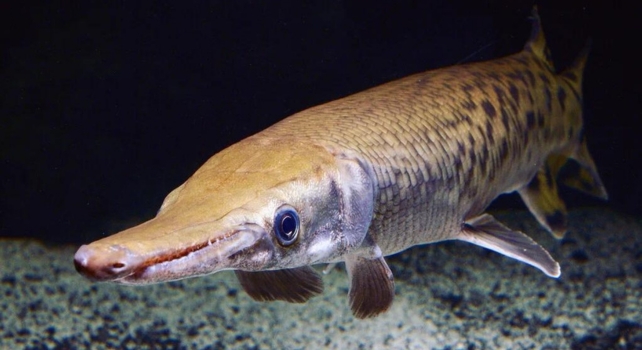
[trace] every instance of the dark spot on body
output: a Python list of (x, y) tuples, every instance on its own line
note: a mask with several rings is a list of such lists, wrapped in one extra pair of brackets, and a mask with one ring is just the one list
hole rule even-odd
[(479, 89), (481, 90), (485, 90), (487, 83), (482, 79), (475, 79), (474, 81), (474, 85)]
[(543, 84), (550, 85), (550, 81), (548, 77), (545, 74), (541, 73), (539, 75), (540, 79), (545, 83)]
[(544, 90), (546, 107), (549, 112), (552, 112), (552, 96), (550, 91), (548, 87), (545, 87)]
[(473, 91), (474, 89), (474, 87), (472, 85), (465, 83), (461, 85), (461, 87), (462, 91), (468, 96), (470, 97), (472, 89)]
[(538, 111), (536, 114), (537, 122), (538, 127), (544, 127), (545, 123), (545, 121), (544, 114)]
[[(464, 178), (463, 179), (464, 183), (467, 184), (472, 183), (475, 176), (474, 177), (475, 173), (474, 167), (471, 167), (467, 173), (466, 173)], [(465, 193), (469, 191), (467, 191), (460, 191), (460, 198)]]
[(507, 74), (508, 77), (514, 80), (519, 81), (525, 86), (528, 86), (528, 83), (525, 77), (523, 72), (519, 70), (518, 70), (511, 73)]
[(519, 91), (517, 87), (511, 82), (509, 82), (509, 92), (514, 102), (515, 101), (517, 104), (519, 100)]
[(566, 93), (566, 91), (560, 86), (557, 91), (557, 99), (560, 104), (562, 111), (565, 111)]
[(493, 137), (494, 129), (492, 123), (489, 121), (487, 121), (486, 124), (486, 134), (490, 144), (494, 143), (494, 135)]
[(493, 165), (491, 163), (488, 168), (487, 181), (491, 182), (495, 179), (496, 173), (496, 171), (495, 167), (491, 166)]
[(463, 101), (461, 105), (465, 110), (472, 111), (476, 109), (478, 107), (472, 99), (468, 99), (464, 101)]
[(459, 173), (462, 169), (462, 161), (460, 156), (455, 156), (454, 162), (453, 165), (455, 169), (455, 172)]
[(331, 198), (341, 198), (342, 196), (341, 190), (337, 185), (336, 181), (333, 179), (330, 184), (330, 194)]
[(497, 114), (494, 106), (487, 100), (483, 100), (482, 102), (482, 106), (484, 111), (490, 118), (494, 118), (496, 115)]
[(510, 127), (509, 120), (509, 116), (505, 109), (503, 107), (501, 110), (501, 117), (502, 123), (505, 129), (508, 131)]
[(527, 94), (529, 101), (531, 106), (534, 106), (535, 105), (535, 101), (531, 91), (528, 91)]
[(495, 72), (491, 71), (488, 75), (489, 78), (495, 81), (500, 81), (501, 79), (499, 75)]
[(487, 163), (489, 154), (488, 148), (487, 147), (483, 147), (481, 151), (480, 163), (483, 164)]
[(500, 87), (496, 85), (493, 85), (493, 89), (497, 97), (497, 99), (500, 105), (504, 104), (505, 98), (506, 95), (504, 90)]
[(507, 160), (508, 152), (508, 143), (506, 139), (503, 139), (500, 146), (499, 153), (499, 159), (503, 162), (505, 162)]
[(530, 111), (526, 113), (527, 124), (527, 128), (530, 129), (534, 127), (535, 123), (535, 116), (534, 112)]
[(469, 158), (471, 163), (471, 167), (474, 168), (477, 163), (478, 159), (476, 153), (475, 155), (474, 149), (471, 149), (469, 153)]
[(536, 83), (535, 76), (530, 70), (526, 70), (525, 73), (528, 77), (529, 82), (531, 86), (535, 86)]
[(464, 145), (461, 142), (457, 141), (458, 155), (463, 156), (467, 155), (466, 154), (466, 149)]
[(528, 145), (530, 136), (529, 129), (527, 128), (523, 130), (522, 140), (523, 144), (524, 145)]
[(432, 178), (433, 173), (433, 169), (432, 168), (428, 162), (427, 161), (424, 165), (424, 168), (426, 173), (428, 177), (423, 180), (428, 181), (431, 176)]

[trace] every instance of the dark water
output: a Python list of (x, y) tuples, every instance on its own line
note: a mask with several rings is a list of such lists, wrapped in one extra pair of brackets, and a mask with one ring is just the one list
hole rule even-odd
[(164, 196), (194, 172), (209, 156), (297, 111), (412, 73), (466, 61), (491, 59), (520, 50), (529, 33), (530, 2), (312, 2), (216, 1), (191, 4), (126, 4), (85, 2), (72, 6), (43, 2), (0, 4), (0, 175), (0, 277), (0, 348), (358, 348), (410, 348), (471, 349), (494, 348), (642, 348), (640, 301), (642, 254), (640, 243), (641, 154), (638, 139), (639, 96), (637, 58), (631, 51), (640, 32), (639, 5), (579, 2), (540, 2), (540, 15), (557, 67), (568, 65), (590, 36), (594, 44), (585, 75), (585, 123), (589, 146), (611, 197), (607, 204), (564, 189), (563, 195), (572, 210), (569, 237), (558, 243), (539, 230), (515, 196), (502, 197), (492, 208), (512, 210), (503, 221), (534, 236), (563, 266), (560, 280), (549, 279), (533, 269), (464, 243), (417, 248), (389, 259), (397, 282), (395, 307), (376, 320), (356, 321), (347, 308), (347, 278), (341, 267), (325, 278), (327, 292), (304, 306), (279, 303), (263, 304), (249, 300), (230, 273), (139, 289), (90, 283), (78, 277), (70, 260), (77, 246), (153, 217)]

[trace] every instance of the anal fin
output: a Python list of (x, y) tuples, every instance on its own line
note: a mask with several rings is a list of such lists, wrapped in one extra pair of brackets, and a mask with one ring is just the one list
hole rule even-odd
[(235, 273), (241, 285), (248, 295), (254, 299), (260, 301), (269, 301), (280, 300), (295, 303), (302, 303), (323, 291), (323, 281), (317, 272), (312, 268), (307, 266), (297, 268), (277, 270), (253, 271), (247, 271), (235, 270)]
[(537, 268), (549, 276), (554, 277), (559, 277), (561, 273), (559, 264), (555, 261), (547, 251), (528, 236), (520, 232), (511, 230), (499, 222), (489, 214), (484, 214), (465, 223), (464, 228), (457, 239), (478, 245), (515, 259), (524, 262)]
[(545, 164), (537, 173), (528, 185), (518, 190), (518, 192), (526, 205), (541, 225), (559, 239), (563, 238), (567, 230), (567, 211), (564, 202), (560, 199), (556, 182), (556, 178), (559, 171), (566, 161), (566, 156), (550, 155)]
[(346, 258), (346, 266), (351, 283), (349, 295), (350, 306), (354, 316), (361, 319), (375, 316), (387, 310), (391, 305), (393, 301), (395, 292), (393, 274), (382, 256), (371, 259), (358, 256)]

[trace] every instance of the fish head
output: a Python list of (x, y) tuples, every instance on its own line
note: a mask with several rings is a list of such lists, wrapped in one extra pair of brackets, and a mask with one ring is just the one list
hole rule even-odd
[(155, 283), (214, 273), (223, 270), (257, 271), (282, 269), (340, 260), (341, 256), (359, 247), (365, 236), (372, 218), (373, 206), (373, 172), (355, 155), (338, 152), (301, 140), (290, 140), (250, 137), (214, 155), (184, 183), (167, 196), (156, 217), (137, 226), (80, 247), (74, 258), (75, 267), (83, 275), (91, 280), (135, 284)]

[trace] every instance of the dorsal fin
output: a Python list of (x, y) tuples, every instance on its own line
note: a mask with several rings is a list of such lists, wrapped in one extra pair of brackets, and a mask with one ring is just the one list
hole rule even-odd
[(547, 46), (539, 15), (537, 6), (534, 6), (531, 14), (532, 28), (530, 37), (523, 49), (532, 53), (542, 62), (546, 64), (551, 71), (555, 71), (554, 65), (551, 58), (551, 53)]

